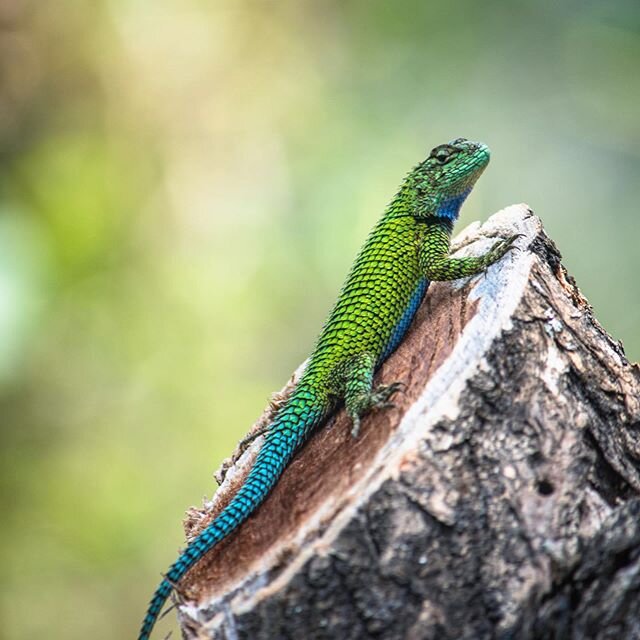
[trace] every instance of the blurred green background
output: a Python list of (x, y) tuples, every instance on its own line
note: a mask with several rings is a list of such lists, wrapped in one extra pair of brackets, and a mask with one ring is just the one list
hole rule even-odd
[(640, 358), (638, 207), (640, 200), (640, 3), (538, 0), (433, 2), (118, 0), (0, 0), (0, 407), (3, 442), (0, 475), (2, 491), (0, 637), (15, 639), (132, 638), (157, 580), (183, 541), (180, 523), (185, 508), (214, 491), (212, 472), (309, 350), (356, 251), (406, 172), (436, 144), (461, 135), (486, 141), (493, 150), (493, 162), (464, 209), (460, 227), (512, 203), (526, 201), (539, 214), (604, 326), (624, 343), (631, 360)]

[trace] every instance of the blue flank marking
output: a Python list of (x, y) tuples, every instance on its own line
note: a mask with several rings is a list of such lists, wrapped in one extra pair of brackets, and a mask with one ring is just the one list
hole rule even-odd
[(380, 364), (395, 350), (403, 338), (417, 310), (420, 305), (429, 285), (429, 280), (422, 278), (412, 296), (406, 309), (401, 317), (392, 334), (389, 343), (378, 364)]
[(461, 205), (467, 197), (471, 191), (471, 188), (442, 202), (438, 208), (436, 213), (438, 216), (446, 218), (453, 221), (457, 219)]

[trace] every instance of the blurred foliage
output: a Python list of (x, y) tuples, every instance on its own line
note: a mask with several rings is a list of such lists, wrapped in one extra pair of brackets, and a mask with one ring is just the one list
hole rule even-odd
[(1, 637), (20, 639), (132, 638), (161, 570), (171, 562), (184, 537), (177, 524), (184, 509), (215, 488), (210, 474), (309, 350), (357, 248), (408, 170), (435, 144), (460, 135), (487, 141), (494, 161), (465, 208), (460, 226), (512, 203), (526, 201), (538, 212), (605, 327), (625, 344), (630, 358), (640, 357), (640, 314), (637, 204), (640, 200), (640, 6), (639, 2), (455, 0), (449, 3), (322, 0), (316, 3), (225, 0), (114, 0), (80, 1), (0, 0), (0, 414), (2, 418)]

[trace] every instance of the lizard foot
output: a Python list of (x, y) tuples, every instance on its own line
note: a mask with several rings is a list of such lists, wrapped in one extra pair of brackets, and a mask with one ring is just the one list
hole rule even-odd
[(504, 256), (509, 251), (515, 248), (514, 244), (517, 239), (525, 235), (521, 233), (519, 233), (500, 240), (494, 244), (487, 254), (488, 264), (492, 264)]
[(245, 451), (252, 444), (254, 440), (263, 435), (269, 430), (271, 423), (267, 423), (251, 432), (241, 439), (236, 448), (232, 457), (232, 464), (235, 464)]
[(388, 385), (380, 385), (374, 389), (364, 401), (360, 403), (359, 411), (354, 411), (351, 415), (353, 426), (352, 424), (351, 434), (354, 438), (358, 437), (361, 423), (361, 416), (372, 410), (391, 408), (395, 408), (396, 405), (389, 401), (393, 395), (405, 387), (404, 383), (399, 382), (395, 382)]

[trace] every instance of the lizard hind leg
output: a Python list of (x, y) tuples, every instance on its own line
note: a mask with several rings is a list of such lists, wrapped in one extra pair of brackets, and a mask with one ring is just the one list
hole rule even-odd
[(396, 406), (389, 400), (403, 385), (397, 382), (387, 385), (372, 386), (375, 367), (375, 357), (368, 352), (355, 357), (350, 361), (343, 374), (343, 383), (345, 406), (353, 424), (351, 433), (354, 438), (358, 436), (360, 428), (361, 417), (368, 412), (375, 409), (389, 408)]

